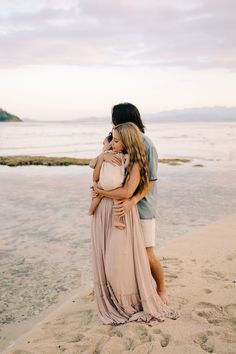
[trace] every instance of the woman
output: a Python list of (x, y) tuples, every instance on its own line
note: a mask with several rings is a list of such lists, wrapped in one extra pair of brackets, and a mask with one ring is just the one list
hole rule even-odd
[[(100, 318), (104, 324), (119, 324), (131, 321), (142, 321), (152, 324), (158, 321), (162, 321), (167, 317), (174, 319), (178, 317), (177, 313), (169, 308), (161, 299), (157, 293), (156, 288), (156, 284), (152, 276), (146, 252), (139, 216), (136, 205), (124, 216), (126, 228), (122, 230), (114, 227), (113, 206), (113, 201), (109, 198), (113, 192), (103, 190), (94, 186), (95, 192), (104, 197), (98, 206), (92, 218), (92, 251), (94, 278), (94, 287), (98, 310)], [(142, 192), (148, 183), (148, 165), (145, 148), (141, 134), (136, 126), (132, 123), (125, 123), (116, 126), (113, 130), (113, 151), (127, 153), (130, 161), (126, 171), (125, 181), (121, 190), (120, 198), (130, 197), (137, 191)], [(102, 153), (98, 159), (103, 159)], [(99, 162), (94, 169), (99, 168)]]

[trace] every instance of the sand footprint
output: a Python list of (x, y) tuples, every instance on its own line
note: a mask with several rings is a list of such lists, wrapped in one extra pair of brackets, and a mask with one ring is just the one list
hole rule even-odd
[(225, 312), (229, 315), (229, 320), (235, 324), (236, 326), (236, 304), (230, 304), (224, 307)]
[(153, 335), (154, 339), (157, 335), (159, 340), (159, 341), (162, 347), (167, 347), (170, 341), (170, 337), (171, 338), (169, 334), (165, 333), (164, 333), (159, 329), (154, 329), (152, 333), (153, 333)]
[(213, 271), (208, 269), (204, 269), (202, 272), (204, 277), (206, 278), (210, 278), (214, 280), (225, 280), (225, 275), (219, 272)]
[(204, 292), (207, 294), (213, 293), (212, 292), (212, 290), (207, 288), (203, 290), (205, 291)]
[(201, 348), (205, 351), (209, 353), (213, 353), (215, 348), (214, 339), (210, 337), (214, 336), (213, 335), (213, 332), (209, 331), (205, 331), (207, 332), (200, 333), (194, 336), (193, 339), (194, 342), (200, 345)]
[(132, 340), (132, 338), (124, 338), (121, 330), (114, 328), (107, 333), (107, 335), (103, 335), (96, 344), (93, 352), (91, 353), (97, 354), (101, 353), (114, 354), (119, 354), (125, 352), (125, 350), (133, 349)]
[(91, 288), (88, 292), (88, 293), (83, 296), (82, 299), (86, 302), (94, 302), (95, 300), (95, 295), (94, 288)]
[(236, 252), (233, 253), (227, 256), (229, 257), (225, 258), (229, 261), (231, 261), (235, 259), (236, 257)]
[(201, 302), (197, 304), (194, 311), (200, 317), (206, 318), (205, 319), (209, 322), (207, 323), (215, 324), (219, 324), (223, 319), (223, 307), (218, 305), (215, 305), (211, 303), (205, 302)]
[(137, 325), (136, 328), (136, 332), (138, 335), (139, 339), (141, 342), (142, 343), (150, 342), (152, 341), (152, 337), (149, 331), (151, 330), (144, 325)]
[(165, 270), (165, 275), (166, 281), (168, 284), (168, 286), (173, 286), (171, 285), (177, 286), (175, 285), (182, 286), (181, 284), (176, 284), (176, 280), (179, 278), (179, 274), (181, 274), (182, 270), (183, 270), (181, 265), (183, 261), (176, 257), (163, 257), (162, 262), (163, 267)]
[(108, 334), (109, 334), (110, 337), (116, 336), (122, 338), (123, 336), (123, 334), (121, 330), (115, 327), (111, 329)]
[(164, 266), (167, 267), (175, 267), (179, 269), (177, 270), (181, 270), (179, 268), (183, 262), (182, 260), (176, 257), (163, 257), (162, 260)]
[(14, 354), (34, 354), (34, 353), (29, 351), (18, 349), (19, 350), (15, 350), (11, 353)]
[(87, 326), (93, 324), (91, 323), (97, 320), (97, 316), (96, 311), (92, 309), (88, 309), (88, 310), (79, 311), (77, 314), (77, 319), (76, 321), (77, 325), (87, 327)]
[(176, 274), (167, 272), (165, 276), (168, 280), (177, 279), (178, 278), (178, 274), (177, 276)]
[[(165, 347), (169, 344), (169, 335), (163, 333), (158, 329), (153, 330), (152, 328), (148, 327), (144, 324), (138, 324), (130, 323), (123, 327), (112, 327), (108, 333), (109, 337), (105, 342), (99, 344), (96, 349), (96, 353), (110, 353), (114, 354), (127, 353), (131, 352), (135, 354), (140, 354), (152, 352), (154, 344), (158, 344), (158, 349), (160, 346)], [(114, 352), (114, 344), (117, 346)], [(113, 348), (111, 352), (111, 348)]]
[(82, 341), (85, 337), (85, 335), (81, 333), (79, 333), (77, 334), (67, 341), (70, 343), (74, 343)]
[(175, 306), (176, 310), (181, 310), (184, 306), (185, 305), (190, 301), (186, 298), (178, 296), (175, 296), (175, 304), (176, 302)]

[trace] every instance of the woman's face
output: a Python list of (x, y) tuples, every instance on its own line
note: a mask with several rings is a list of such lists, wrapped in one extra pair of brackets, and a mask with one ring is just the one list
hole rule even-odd
[(119, 153), (117, 152), (122, 152), (124, 150), (124, 146), (117, 131), (113, 129), (113, 134), (112, 147), (113, 151)]

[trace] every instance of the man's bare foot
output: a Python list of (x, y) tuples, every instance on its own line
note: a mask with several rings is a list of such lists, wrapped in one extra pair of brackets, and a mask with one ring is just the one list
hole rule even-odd
[(166, 290), (162, 290), (164, 291), (158, 291), (158, 294), (162, 300), (166, 305), (170, 305), (168, 304), (170, 303), (169, 298), (167, 294)]
[(124, 226), (126, 225), (120, 222), (115, 222), (114, 225), (115, 227), (121, 230), (125, 229), (126, 226)]

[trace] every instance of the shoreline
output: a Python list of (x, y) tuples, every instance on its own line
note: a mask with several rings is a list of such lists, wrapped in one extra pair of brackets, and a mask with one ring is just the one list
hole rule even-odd
[(16, 339), (15, 344), (3, 352), (6, 354), (16, 354), (21, 351), (34, 354), (48, 353), (52, 354), (62, 352), (91, 353), (97, 350), (108, 353), (144, 353), (148, 351), (153, 354), (165, 348), (165, 353), (197, 353), (212, 352), (221, 354), (232, 353), (236, 350), (236, 342), (234, 336), (236, 307), (236, 303), (232, 303), (235, 293), (236, 273), (235, 275), (236, 256), (234, 231), (236, 227), (236, 215), (232, 214), (204, 227), (173, 240), (159, 249), (158, 255), (164, 268), (166, 281), (172, 307), (180, 311), (181, 317), (176, 321), (167, 320), (153, 327), (138, 323), (130, 323), (120, 326), (105, 326), (100, 324), (96, 315), (96, 308), (94, 300), (86, 286), (79, 289), (76, 295), (68, 295), (68, 299), (47, 316), (43, 318), (28, 332)]
[[(14, 156), (0, 156), (0, 165), (6, 165), (10, 167), (22, 166), (29, 165), (33, 165), (56, 166), (61, 166), (78, 165), (80, 166), (89, 165), (89, 161), (92, 159), (86, 158), (82, 158), (60, 157), (37, 156), (26, 155)], [(186, 163), (190, 163), (191, 161), (190, 159), (170, 158), (164, 158), (162, 159), (158, 159), (159, 163), (162, 163), (174, 166), (179, 165)], [(197, 167), (202, 167), (203, 165), (198, 164)]]

